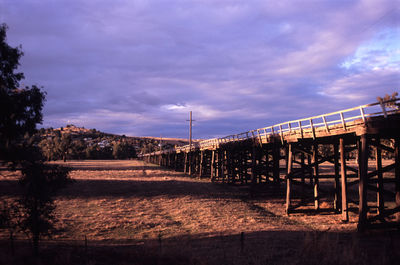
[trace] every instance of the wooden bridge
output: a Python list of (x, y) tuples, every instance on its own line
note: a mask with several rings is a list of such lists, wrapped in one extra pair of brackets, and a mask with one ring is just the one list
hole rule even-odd
[[(320, 201), (322, 197), (322, 183), (333, 191), (332, 196), (334, 210), (341, 215), (341, 219), (345, 222), (349, 220), (349, 202), (353, 202), (348, 196), (348, 189), (358, 184), (358, 197), (354, 202), (358, 207), (358, 229), (362, 230), (372, 227), (400, 227), (400, 122), (399, 99), (393, 99), (303, 119), (296, 120), (225, 137), (205, 140), (193, 144), (141, 155), (145, 161), (201, 177), (206, 177), (215, 182), (245, 185), (249, 185), (252, 191), (257, 186), (267, 185), (278, 189), (282, 182), (286, 184), (286, 210), (288, 214), (298, 211), (301, 206), (308, 202), (313, 204), (317, 213), (320, 209)], [(312, 191), (309, 196), (299, 192), (307, 188)], [(391, 160), (383, 160), (384, 156)]]

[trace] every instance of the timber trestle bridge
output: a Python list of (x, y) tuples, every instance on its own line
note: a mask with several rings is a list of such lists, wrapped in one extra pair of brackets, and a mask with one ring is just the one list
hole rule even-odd
[[(333, 202), (333, 210), (340, 214), (342, 221), (348, 221), (350, 209), (358, 212), (358, 230), (376, 227), (400, 227), (400, 99), (397, 98), (322, 115), (287, 122), (234, 135), (197, 142), (193, 144), (140, 155), (143, 160), (192, 175), (209, 178), (213, 182), (247, 185), (251, 188), (264, 184), (278, 189), (282, 184), (286, 184), (286, 211), (289, 215), (307, 202), (314, 206), (316, 213), (320, 210), (322, 194), (322, 182), (332, 190), (330, 197)], [(354, 201), (348, 195), (349, 189), (358, 186), (358, 195)], [(293, 203), (299, 195), (299, 190), (309, 189), (308, 193), (301, 194), (300, 202)], [(349, 208), (350, 202), (358, 206), (354, 209)]]

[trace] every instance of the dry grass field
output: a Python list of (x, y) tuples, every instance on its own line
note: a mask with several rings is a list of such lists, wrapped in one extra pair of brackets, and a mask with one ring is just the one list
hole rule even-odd
[[(400, 257), (400, 231), (372, 231), (362, 234), (356, 233), (356, 213), (350, 214), (350, 222), (343, 224), (340, 220), (340, 216), (332, 211), (332, 200), (327, 199), (321, 203), (322, 212), (317, 214), (313, 211), (304, 211), (287, 216), (284, 211), (284, 187), (279, 190), (264, 187), (251, 196), (247, 187), (231, 186), (211, 183), (206, 179), (191, 178), (181, 173), (170, 171), (142, 161), (129, 160), (125, 161), (74, 161), (62, 163), (72, 168), (71, 177), (77, 181), (65, 189), (56, 197), (57, 213), (60, 231), (52, 240), (46, 240), (42, 245), (42, 257), (35, 263), (42, 264), (396, 264)], [(6, 232), (2, 232), (0, 264), (29, 264), (31, 259), (24, 235), (18, 235), (13, 256)], [(16, 173), (2, 171), (0, 182), (0, 199), (11, 199), (17, 195)]]

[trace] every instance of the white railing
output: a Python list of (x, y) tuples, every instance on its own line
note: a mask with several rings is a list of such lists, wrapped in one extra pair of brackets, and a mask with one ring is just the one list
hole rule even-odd
[[(400, 112), (400, 109), (388, 107), (388, 104), (399, 105), (400, 98), (363, 105), (357, 107), (320, 115), (312, 117), (289, 121), (270, 126), (223, 137), (204, 140), (192, 145), (191, 151), (198, 147), (205, 149), (219, 146), (221, 144), (231, 142), (257, 138), (261, 141), (270, 137), (280, 136), (283, 140), (286, 135), (294, 133), (294, 132), (302, 134), (306, 130), (312, 133), (315, 138), (315, 130), (322, 128), (328, 132), (339, 127), (345, 129), (351, 126), (351, 122), (358, 120), (362, 123), (366, 123), (368, 118), (380, 116), (384, 116), (385, 118), (390, 115)], [(167, 150), (170, 151), (190, 151), (189, 145), (184, 146), (177, 147)]]

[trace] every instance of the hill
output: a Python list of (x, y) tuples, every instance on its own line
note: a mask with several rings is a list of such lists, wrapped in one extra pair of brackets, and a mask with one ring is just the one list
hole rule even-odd
[(139, 137), (113, 134), (99, 131), (95, 129), (87, 129), (83, 127), (78, 127), (70, 124), (66, 126), (58, 128), (41, 128), (35, 136), (35, 140), (42, 151), (47, 160), (70, 159), (124, 159), (136, 157), (137, 154), (151, 152), (162, 149), (189, 144), (187, 139), (170, 138)]

